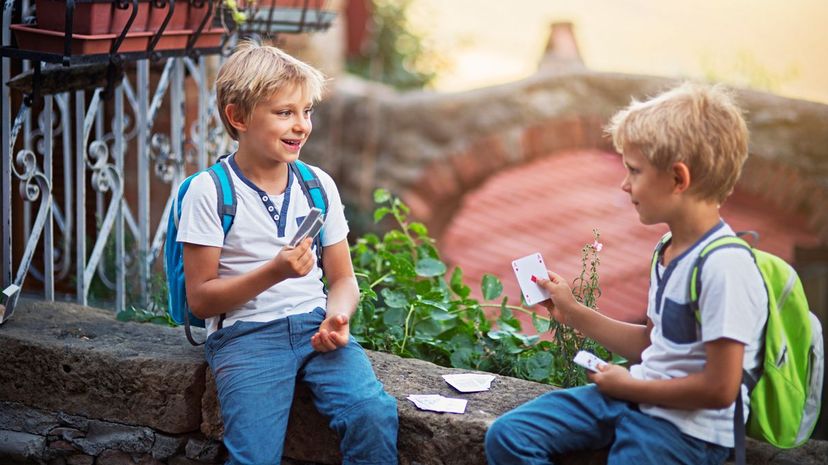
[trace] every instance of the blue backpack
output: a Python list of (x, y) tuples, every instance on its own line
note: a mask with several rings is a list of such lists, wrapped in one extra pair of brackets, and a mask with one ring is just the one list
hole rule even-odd
[[(186, 337), (191, 344), (196, 346), (205, 343), (195, 341), (191, 333), (190, 326), (205, 327), (205, 322), (192, 314), (187, 303), (185, 279), (183, 264), (183, 243), (176, 241), (181, 210), (182, 201), (192, 181), (200, 172), (198, 172), (185, 179), (181, 184), (171, 206), (167, 227), (167, 238), (165, 244), (165, 267), (168, 289), (168, 312), (173, 321), (177, 324), (185, 326)], [(229, 155), (226, 155), (205, 171), (209, 173), (217, 191), (217, 213), (221, 220), (224, 236), (226, 237), (234, 221), (237, 205), (235, 191), (227, 163), (221, 161)], [(304, 194), (310, 206), (321, 209), (324, 216), (327, 212), (328, 202), (326, 194), (316, 173), (305, 163), (298, 160), (287, 165), (297, 178)], [(314, 240), (318, 263), (321, 268), (321, 232)], [(219, 322), (220, 329), (225, 315), (221, 314)]]

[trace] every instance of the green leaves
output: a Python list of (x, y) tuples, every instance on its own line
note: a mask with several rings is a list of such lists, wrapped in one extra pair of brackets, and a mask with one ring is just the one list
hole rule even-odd
[[(406, 357), (416, 357), (445, 366), (481, 370), (543, 382), (561, 384), (571, 379), (571, 373), (565, 370), (573, 345), (572, 341), (563, 341), (560, 346), (522, 332), (522, 325), (515, 312), (531, 314), (532, 325), (539, 335), (550, 331), (550, 321), (523, 307), (510, 305), (507, 296), (503, 296), (503, 284), (497, 276), (486, 274), (482, 277), (479, 299), (472, 297), (472, 288), (465, 283), (462, 268), (456, 267), (447, 276), (447, 268), (425, 226), (419, 223), (408, 223), (409, 208), (383, 188), (374, 191), (374, 200), (379, 204), (374, 214), (375, 222), (393, 219), (397, 226), (381, 236), (369, 234), (359, 238), (351, 250), (354, 266), (360, 289), (360, 301), (351, 323), (351, 333), (366, 348), (394, 353)], [(556, 331), (556, 337), (564, 332)]]
[(484, 299), (488, 300), (492, 300), (500, 296), (503, 290), (503, 286), (501, 282), (498, 278), (494, 276), (489, 274), (485, 274), (482, 279), (481, 288), (483, 295)]
[(429, 277), (441, 276), (446, 273), (446, 266), (442, 261), (431, 258), (423, 258), (417, 262), (415, 269), (418, 276)]

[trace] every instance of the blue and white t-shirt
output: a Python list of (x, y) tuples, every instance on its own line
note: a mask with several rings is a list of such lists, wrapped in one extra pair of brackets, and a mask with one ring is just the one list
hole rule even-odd
[[(193, 179), (183, 201), (177, 241), (221, 248), (218, 273), (220, 278), (237, 276), (259, 267), (277, 255), (282, 247), (286, 246), (311, 208), (301, 188), (300, 182), (288, 169), (288, 184), (283, 194), (272, 195), (262, 190), (243, 175), (234, 160), (235, 154), (222, 162), (229, 164), (238, 203), (233, 225), (225, 239), (217, 209), (217, 191), (209, 173), (201, 173)], [(302, 277), (289, 279), (278, 283), (239, 307), (226, 313), (223, 326), (228, 327), (238, 320), (264, 322), (297, 314), (307, 313), (318, 307), (326, 308), (326, 297), (321, 280), (323, 271), (315, 264), (311, 272)], [(329, 246), (345, 240), (349, 231), (338, 191), (332, 178), (320, 169), (310, 166), (318, 176), (327, 196), (329, 205), (322, 231), (322, 246)], [(217, 329), (219, 317), (211, 317), (205, 321), (209, 335)]]
[[(767, 296), (763, 280), (749, 251), (739, 248), (728, 248), (715, 251), (707, 258), (703, 268), (699, 301), (702, 326), (699, 334), (695, 316), (689, 305), (689, 281), (693, 265), (702, 249), (713, 240), (734, 233), (728, 225), (721, 221), (692, 246), (664, 267), (660, 259), (651, 276), (647, 314), (654, 326), (650, 336), (651, 344), (642, 354), (642, 362), (630, 368), (633, 378), (646, 380), (678, 378), (703, 371), (706, 361), (704, 343), (723, 338), (731, 339), (745, 344), (744, 370), (753, 372), (758, 365), (763, 331), (767, 315)], [(642, 412), (670, 421), (687, 435), (726, 447), (733, 447), (733, 425), (734, 403), (729, 408), (720, 409), (683, 410), (643, 404), (639, 406)], [(743, 384), (742, 388), (746, 419), (748, 414), (747, 391)]]

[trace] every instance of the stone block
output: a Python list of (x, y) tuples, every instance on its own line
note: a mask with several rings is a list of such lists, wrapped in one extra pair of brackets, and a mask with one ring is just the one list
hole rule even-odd
[(129, 424), (146, 425), (172, 434), (196, 430), (200, 422), (200, 402), (203, 391), (205, 366), (202, 350), (189, 346), (181, 328), (170, 328), (149, 324), (118, 322), (111, 312), (72, 304), (21, 300), (13, 318), (4, 324), (0, 336), (0, 360), (4, 361), (0, 376), (0, 398), (43, 409)]
[(0, 457), (5, 457), (11, 460), (22, 461), (35, 461), (43, 458), (46, 441), (44, 437), (37, 435), (14, 431), (4, 430), (0, 430)]
[[(131, 455), (119, 450), (109, 449), (102, 452), (97, 458), (97, 465), (134, 465)], [(89, 465), (91, 465), (91, 461)]]
[[(95, 462), (95, 457), (83, 454), (77, 454), (65, 457), (66, 465), (93, 465)], [(114, 461), (110, 459), (110, 456), (102, 454), (98, 461), (99, 465), (133, 465), (131, 460), (128, 455), (129, 462), (123, 461)], [(118, 453), (120, 455), (124, 455), (126, 454)]]
[(151, 429), (144, 427), (135, 427), (94, 420), (90, 422), (89, 428), (85, 437), (72, 439), (71, 442), (81, 448), (85, 453), (96, 456), (108, 449), (136, 453), (146, 453), (151, 450), (154, 440), (154, 434)]

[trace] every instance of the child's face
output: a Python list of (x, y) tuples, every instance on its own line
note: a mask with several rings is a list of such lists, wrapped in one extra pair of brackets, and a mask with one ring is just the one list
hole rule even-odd
[(622, 160), (627, 170), (627, 174), (621, 186), (622, 190), (630, 195), (630, 199), (637, 210), (641, 223), (648, 225), (669, 222), (671, 213), (675, 208), (673, 194), (675, 184), (672, 175), (668, 172), (659, 170), (636, 148), (631, 147), (624, 152)]
[(259, 155), (264, 159), (288, 163), (296, 160), (299, 156), (300, 151), (307, 140), (312, 130), (311, 116), (313, 103), (300, 86), (292, 85), (285, 88), (256, 104), (243, 130), (240, 130), (240, 145), (245, 143), (245, 150)]

